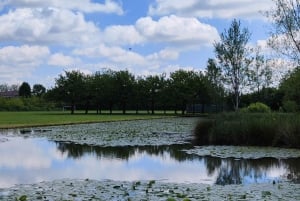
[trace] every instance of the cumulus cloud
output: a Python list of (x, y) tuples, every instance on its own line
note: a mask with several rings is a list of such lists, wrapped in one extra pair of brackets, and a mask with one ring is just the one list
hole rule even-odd
[(226, 0), (228, 1), (220, 0), (187, 0), (183, 1), (179, 0), (156, 0), (155, 4), (150, 5), (148, 13), (151, 15), (168, 15), (172, 13), (182, 16), (191, 16), (203, 18), (215, 18), (213, 17), (230, 19), (231, 18), (262, 18), (263, 16), (259, 14), (260, 11), (264, 11), (270, 8), (271, 0), (263, 0), (265, 1), (257, 0), (242, 0), (244, 1), (236, 0)]
[(81, 63), (80, 59), (71, 57), (72, 56), (67, 56), (61, 53), (54, 53), (56, 54), (51, 55), (48, 61), (48, 64), (54, 66), (72, 66), (77, 65)]
[(97, 41), (97, 36), (99, 33), (99, 29), (91, 22), (86, 22), (82, 13), (75, 13), (68, 10), (62, 10), (49, 8), (41, 9), (35, 9), (23, 8), (12, 11), (0, 16), (0, 40), (5, 41), (14, 41), (28, 43), (40, 44), (51, 43), (73, 46), (91, 43)]
[(4, 81), (8, 83), (19, 83), (25, 75), (30, 75), (33, 69), (39, 66), (50, 54), (48, 47), (40, 46), (32, 46), (24, 45), (19, 47), (11, 46), (4, 47), (0, 49), (0, 80)]
[[(134, 73), (148, 75), (151, 71), (155, 74), (158, 72), (166, 72), (161, 67), (168, 66), (170, 61), (175, 61), (180, 58), (180, 54), (185, 51), (192, 50), (198, 50), (203, 48), (212, 47), (214, 42), (219, 40), (219, 34), (215, 27), (202, 23), (196, 18), (180, 17), (173, 15), (160, 18), (157, 21), (150, 17), (145, 17), (138, 19), (134, 25), (116, 26), (108, 26), (103, 32), (103, 43), (98, 44), (94, 44), (88, 47), (82, 48), (78, 48), (72, 52), (77, 56), (91, 58), (96, 58), (100, 62), (96, 65), (99, 66), (103, 63), (102, 67), (121, 66), (133, 71)], [(141, 54), (135, 51), (135, 49), (131, 49), (129, 45), (138, 45), (143, 46), (149, 44), (158, 46), (152, 51), (154, 52)]]
[(132, 45), (139, 44), (144, 42), (144, 39), (142, 35), (136, 30), (135, 26), (131, 25), (123, 25), (125, 26), (117, 25), (111, 25), (113, 26), (108, 26), (103, 32), (103, 39), (106, 43), (110, 44), (121, 45)]
[(114, 1), (110, 0), (105, 0), (104, 4), (93, 2), (90, 0), (49, 0), (45, 1), (37, 0), (7, 0), (1, 3), (0, 2), (0, 7), (4, 7), (4, 6), (8, 5), (12, 6), (16, 8), (25, 8), (23, 7), (32, 8), (47, 8), (52, 7), (61, 9), (65, 9), (78, 11), (85, 12), (89, 13), (90, 12), (115, 13), (120, 15), (124, 13), (122, 8), (121, 5)]
[(197, 18), (180, 17), (173, 15), (169, 16), (165, 16), (157, 20), (153, 20), (152, 17), (143, 17), (137, 20), (134, 25), (119, 25), (109, 26), (103, 31), (102, 35), (103, 35), (102, 39), (106, 44), (119, 45), (125, 46), (126, 45), (143, 45), (149, 43), (161, 43), (168, 46), (178, 46), (181, 50), (193, 46), (201, 47), (206, 46), (211, 46), (213, 42), (219, 40), (219, 36), (218, 32), (216, 28), (210, 25), (200, 22)]
[(218, 32), (215, 27), (202, 23), (195, 18), (185, 18), (172, 15), (163, 17), (156, 21), (149, 17), (140, 18), (136, 23), (136, 28), (143, 37), (148, 41), (155, 42), (159, 42), (166, 43), (170, 45), (175, 46), (180, 45), (182, 49), (185, 46), (193, 46), (196, 44), (198, 47), (208, 45), (212, 45), (214, 41), (218, 40), (219, 36)]
[(76, 55), (98, 58), (107, 59), (110, 61), (120, 64), (140, 65), (144, 64), (144, 58), (140, 55), (134, 52), (129, 51), (117, 46), (107, 46), (103, 44), (100, 45), (95, 47), (93, 47), (82, 49), (77, 49), (72, 52)]
[(179, 52), (175, 50), (169, 49), (164, 49), (160, 51), (147, 56), (147, 59), (150, 60), (174, 60), (178, 58), (179, 56)]

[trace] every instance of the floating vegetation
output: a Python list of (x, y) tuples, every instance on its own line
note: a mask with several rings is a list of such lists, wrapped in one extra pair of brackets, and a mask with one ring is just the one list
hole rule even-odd
[(9, 134), (14, 136), (39, 137), (45, 137), (50, 140), (62, 142), (73, 142), (77, 144), (83, 144), (105, 146), (120, 146), (155, 145), (186, 144), (192, 140), (192, 130), (197, 121), (197, 118), (167, 118), (163, 119), (155, 119), (145, 120), (129, 121), (111, 122), (87, 124), (57, 126), (31, 129), (23, 129), (18, 132), (10, 132)]
[[(149, 181), (145, 181), (139, 182), (139, 187), (134, 190), (132, 189), (132, 185), (136, 185), (138, 182), (122, 182), (107, 180), (102, 181), (88, 180), (56, 180), (58, 181), (46, 182), (29, 185), (20, 185), (4, 190), (0, 188), (0, 200), (16, 200), (24, 201), (29, 200), (33, 201), (40, 200), (110, 200), (128, 200), (135, 201), (146, 200), (155, 201), (159, 200), (164, 201), (171, 201), (175, 200), (182, 201), (211, 200), (281, 200), (285, 201), (292, 200), (300, 200), (300, 184), (293, 184), (282, 182), (279, 189), (276, 184), (268, 184), (238, 185), (229, 185), (225, 186), (215, 185), (212, 186), (204, 184), (184, 184), (156, 182), (149, 188)], [(210, 190), (208, 192), (207, 190), (209, 186)]]
[(193, 149), (185, 150), (184, 151), (189, 154), (193, 154), (199, 156), (210, 156), (222, 158), (227, 158), (248, 159), (271, 158), (283, 159), (290, 158), (299, 158), (300, 156), (300, 150), (298, 149), (290, 149), (271, 147), (255, 147), (233, 146), (198, 146)]

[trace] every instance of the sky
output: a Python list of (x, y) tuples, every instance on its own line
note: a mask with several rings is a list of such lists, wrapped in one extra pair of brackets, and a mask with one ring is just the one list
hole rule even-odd
[(179, 69), (192, 70), (205, 70), (208, 58), (215, 58), (214, 44), (220, 40), (220, 34), (229, 27), (234, 18), (241, 20), (242, 27), (247, 27), (251, 33), (250, 45), (264, 44), (268, 38), (271, 26), (266, 18), (262, 13), (271, 8), (273, 0), (143, 0), (10, 0), (0, 0), (0, 84), (20, 84), (25, 81), (31, 85), (40, 83), (48, 88), (54, 87), (56, 78), (65, 71), (77, 70), (89, 74), (105, 69), (120, 70), (127, 70), (137, 76), (144, 76), (164, 73), (168, 74)]

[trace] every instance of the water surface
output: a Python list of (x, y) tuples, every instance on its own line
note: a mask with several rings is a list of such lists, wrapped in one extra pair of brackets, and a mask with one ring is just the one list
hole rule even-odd
[(187, 154), (181, 150), (191, 149), (191, 145), (149, 146), (137, 146), (107, 147), (73, 144), (75, 143), (49, 141), (48, 139), (44, 138), (4, 137), (0, 137), (0, 188), (10, 187), (16, 184), (28, 184), (37, 183), (43, 181), (52, 181), (58, 179), (93, 179), (98, 180), (107, 179), (121, 181), (156, 180), (179, 183), (191, 183), (222, 184), (220, 185), (233, 184), (268, 183), (277, 182), (284, 178), (294, 179), (294, 175), (299, 175), (300, 169), (300, 159), (276, 159), (272, 158), (252, 159), (244, 159), (238, 160), (231, 158), (224, 159), (216, 157), (199, 156)]

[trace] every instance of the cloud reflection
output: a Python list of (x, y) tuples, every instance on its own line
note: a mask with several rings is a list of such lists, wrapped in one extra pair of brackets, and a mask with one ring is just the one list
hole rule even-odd
[[(287, 174), (289, 166), (289, 161), (281, 161), (274, 159), (244, 160), (225, 159), (209, 157), (201, 157), (186, 154), (180, 150), (187, 149), (186, 145), (162, 146), (126, 147), (102, 147), (51, 142), (45, 139), (29, 138), (7, 138), (10, 140), (0, 143), (0, 187), (9, 187), (15, 184), (31, 183), (35, 183), (43, 181), (51, 181), (57, 179), (86, 179), (86, 178), (99, 180), (106, 179), (122, 181), (151, 180), (160, 180), (170, 182), (183, 183), (181, 182), (214, 184), (220, 181), (220, 184), (227, 184), (233, 181), (237, 183), (242, 182), (247, 183), (260, 182), (264, 182), (268, 179), (278, 178), (284, 174)], [(296, 164), (297, 161), (291, 161), (290, 164)]]

